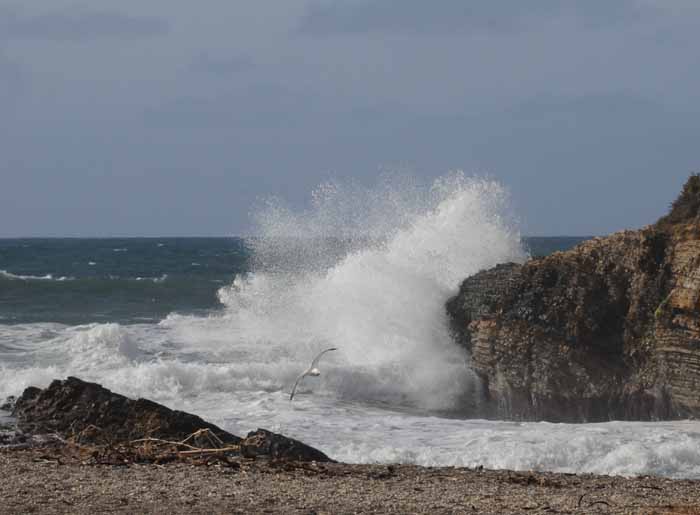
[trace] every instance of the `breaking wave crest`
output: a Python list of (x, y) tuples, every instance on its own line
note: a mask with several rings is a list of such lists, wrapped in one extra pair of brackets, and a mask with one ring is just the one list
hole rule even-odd
[[(53, 375), (79, 374), (122, 392), (173, 400), (207, 394), (207, 387), (216, 390), (285, 392), (319, 349), (336, 346), (339, 350), (323, 358), (321, 379), (309, 378), (301, 390), (345, 400), (432, 410), (452, 409), (463, 404), (476, 388), (465, 352), (450, 339), (444, 306), (463, 278), (495, 263), (525, 259), (518, 230), (508, 215), (508, 194), (495, 182), (454, 173), (427, 185), (407, 177), (385, 177), (373, 188), (337, 183), (324, 184), (314, 191), (310, 208), (300, 211), (287, 208), (278, 200), (265, 201), (255, 215), (256, 235), (247, 242), (253, 251), (253, 269), (218, 292), (225, 309), (205, 316), (172, 314), (158, 324), (66, 326), (51, 337), (37, 336), (47, 354), (31, 354), (32, 366), (43, 380), (42, 365), (50, 366)], [(24, 369), (21, 386), (28, 384), (31, 374)], [(219, 377), (218, 382), (193, 378)], [(17, 393), (5, 383), (7, 393)]]
[(0, 279), (16, 281), (63, 281), (74, 280), (74, 277), (62, 276), (57, 277), (52, 274), (47, 274), (42, 276), (30, 275), (14, 274), (9, 272), (5, 270), (0, 270)]
[(451, 409), (477, 386), (468, 367), (468, 357), (450, 338), (444, 305), (464, 277), (500, 262), (525, 259), (518, 231), (507, 214), (507, 194), (498, 183), (454, 174), (437, 180), (431, 187), (423, 187), (410, 179), (386, 180), (373, 190), (338, 184), (324, 184), (314, 192), (312, 207), (302, 213), (287, 209), (277, 201), (270, 201), (256, 214), (259, 230), (252, 244), (257, 269), (219, 292), (236, 340), (274, 355), (294, 360), (298, 371), (319, 349), (333, 346), (340, 350), (327, 358), (331, 371), (321, 380), (326, 391), (347, 400), (370, 400), (433, 409)]

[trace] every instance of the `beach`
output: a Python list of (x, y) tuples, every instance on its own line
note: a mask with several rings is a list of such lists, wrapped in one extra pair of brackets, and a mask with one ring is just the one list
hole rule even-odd
[(275, 513), (295, 514), (396, 513), (636, 513), (700, 513), (700, 482), (650, 477), (630, 477), (502, 471), (405, 465), (353, 465), (333, 463), (272, 462), (266, 459), (244, 460), (228, 464), (198, 465), (177, 462), (165, 465), (92, 465), (56, 458), (53, 454), (34, 449), (30, 451), (0, 451), (2, 513), (68, 513), (79, 514), (102, 513)]

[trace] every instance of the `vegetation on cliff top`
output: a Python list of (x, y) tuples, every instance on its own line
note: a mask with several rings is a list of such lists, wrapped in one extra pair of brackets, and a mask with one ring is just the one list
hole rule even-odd
[(659, 226), (665, 226), (683, 223), (689, 223), (700, 219), (700, 173), (696, 173), (691, 175), (685, 184), (678, 198), (672, 204), (669, 214), (661, 218), (658, 223)]

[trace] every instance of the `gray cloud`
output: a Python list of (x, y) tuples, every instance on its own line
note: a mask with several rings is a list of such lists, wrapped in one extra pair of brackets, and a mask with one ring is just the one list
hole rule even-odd
[[(539, 0), (535, 2), (492, 0), (293, 0), (289, 2), (223, 2), (214, 10), (190, 3), (129, 0), (116, 4), (70, 0), (0, 1), (0, 174), (7, 188), (0, 188), (0, 220), (14, 220), (12, 227), (0, 227), (0, 235), (85, 234), (221, 234), (244, 231), (252, 198), (278, 194), (296, 206), (308, 201), (308, 191), (329, 176), (373, 183), (377, 168), (397, 163), (428, 179), (455, 168), (492, 174), (508, 186), (529, 234), (591, 234), (640, 225), (656, 219), (689, 172), (698, 170), (697, 137), (699, 131), (698, 0), (580, 0)], [(131, 218), (119, 215), (127, 198)]]
[(24, 71), (19, 64), (5, 55), (0, 48), (0, 102), (10, 101), (20, 93), (25, 82), (25, 78)]
[(143, 16), (133, 16), (118, 12), (78, 9), (67, 9), (36, 15), (26, 15), (18, 10), (7, 8), (0, 11), (0, 39), (36, 39), (60, 41), (75, 41), (87, 39), (108, 38), (120, 38), (127, 37), (131, 38), (146, 37), (161, 35), (168, 31), (168, 25), (166, 21), (158, 18)]
[(525, 2), (518, 0), (442, 0), (438, 2), (426, 2), (422, 0), (364, 0), (351, 4), (315, 4), (308, 9), (299, 26), (300, 32), (315, 35), (328, 35), (338, 33), (354, 33), (385, 32), (415, 34), (428, 33), (448, 34), (461, 33), (471, 33), (475, 31), (510, 32), (523, 29), (535, 22), (548, 18), (571, 17), (580, 24), (590, 27), (603, 26), (637, 18), (649, 9), (632, 0), (618, 0), (614, 2), (607, 0), (539, 0), (535, 2)]
[(203, 53), (193, 60), (189, 68), (196, 73), (205, 73), (216, 76), (227, 77), (249, 72), (256, 67), (255, 63), (249, 58), (241, 56), (236, 56), (216, 57), (209, 54)]
[(305, 114), (307, 118), (313, 115), (313, 98), (306, 94), (300, 94), (276, 84), (259, 82), (239, 90), (211, 96), (193, 97), (182, 97), (161, 103), (145, 111), (143, 120), (148, 124), (155, 127), (192, 128), (239, 127), (249, 129), (264, 127), (286, 127), (297, 122), (301, 114)]

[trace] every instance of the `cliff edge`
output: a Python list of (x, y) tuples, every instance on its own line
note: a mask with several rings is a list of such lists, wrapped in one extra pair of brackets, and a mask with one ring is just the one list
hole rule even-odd
[(504, 264), (467, 278), (447, 307), (456, 340), (470, 351), (473, 367), (483, 382), (483, 398), (478, 416), (549, 421), (588, 422), (616, 419), (641, 420), (692, 418), (700, 416), (700, 173), (690, 177), (668, 214), (655, 224), (636, 231), (625, 231), (586, 241), (573, 249), (519, 264)]

